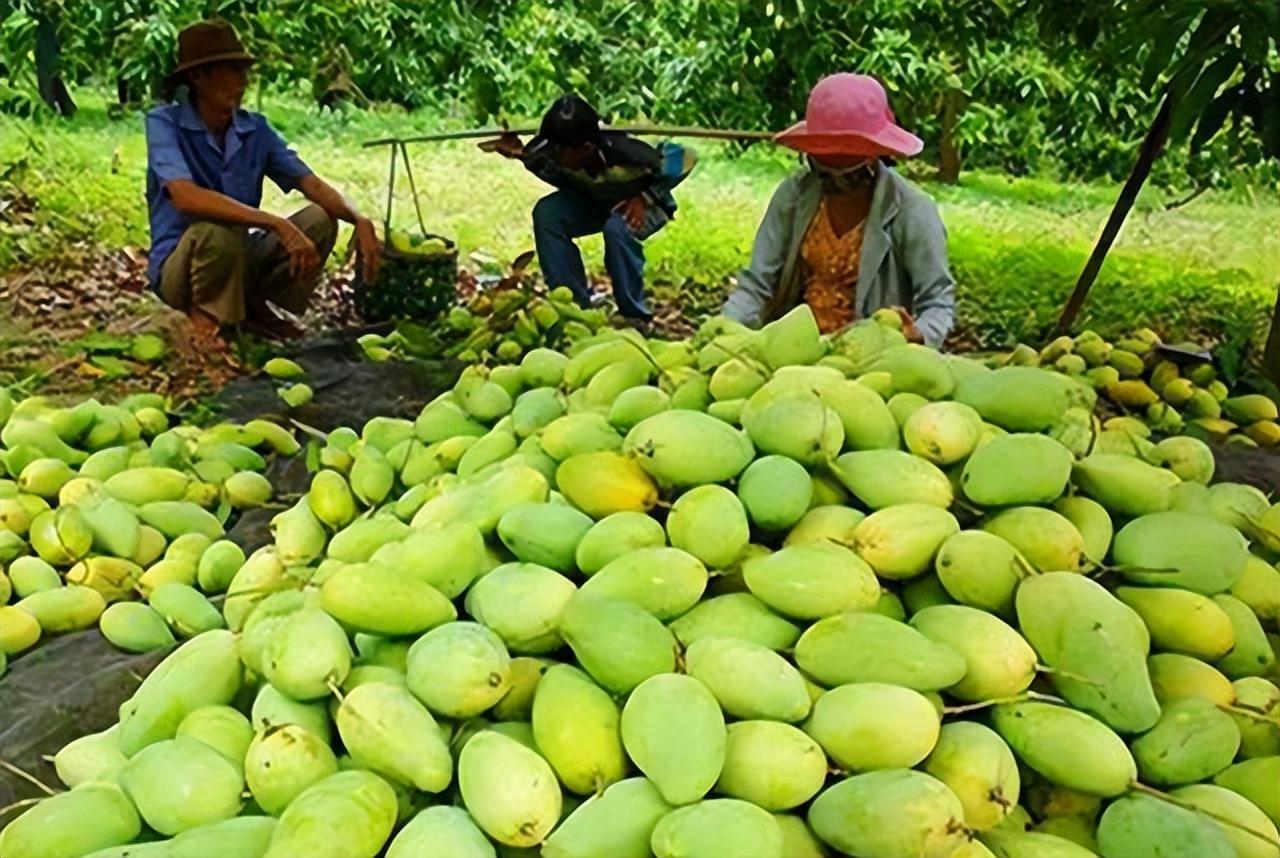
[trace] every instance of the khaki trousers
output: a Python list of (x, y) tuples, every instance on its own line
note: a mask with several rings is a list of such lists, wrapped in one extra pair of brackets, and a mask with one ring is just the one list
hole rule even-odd
[[(224, 324), (236, 324), (260, 312), (266, 300), (294, 314), (303, 314), (320, 278), (319, 274), (305, 280), (297, 280), (290, 276), (288, 255), (275, 233), (207, 222), (196, 222), (188, 228), (162, 268), (158, 293), (167, 305), (182, 311), (200, 309)], [(314, 242), (322, 264), (331, 253), (337, 237), (337, 223), (318, 205), (309, 205), (288, 218)]]

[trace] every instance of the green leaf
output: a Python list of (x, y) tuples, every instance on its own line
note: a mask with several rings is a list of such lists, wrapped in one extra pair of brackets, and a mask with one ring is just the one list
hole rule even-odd
[(1222, 93), (1206, 108), (1198, 119), (1191, 142), (1192, 151), (1197, 151), (1212, 139), (1221, 129), (1229, 115), (1242, 112), (1242, 101), (1239, 90), (1234, 88)]
[(85, 336), (74, 342), (78, 347), (90, 353), (113, 354), (124, 353), (130, 349), (132, 342), (130, 338), (113, 335), (98, 330)]
[[(1206, 68), (1178, 104), (1171, 127), (1169, 139), (1172, 144), (1180, 144), (1197, 124), (1222, 85), (1240, 69), (1240, 56), (1232, 51), (1221, 56)], [(1210, 135), (1217, 131), (1216, 127)]]

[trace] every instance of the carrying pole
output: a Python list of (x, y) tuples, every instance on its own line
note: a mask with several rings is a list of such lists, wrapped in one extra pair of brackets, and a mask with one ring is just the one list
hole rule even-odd
[[(602, 126), (602, 130), (619, 132), (640, 136), (663, 136), (745, 141), (772, 141), (776, 135), (772, 132), (678, 126), (636, 125), (632, 126)], [(474, 139), (496, 138), (505, 134), (526, 135), (537, 134), (538, 128), (511, 128), (493, 127), (444, 132), (402, 138), (392, 137), (373, 140), (361, 144), (365, 148), (384, 146), (398, 146), (409, 143), (427, 143)]]

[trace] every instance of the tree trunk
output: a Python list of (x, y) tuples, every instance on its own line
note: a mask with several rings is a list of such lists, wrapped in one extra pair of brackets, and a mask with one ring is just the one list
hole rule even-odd
[(1069, 332), (1085, 302), (1089, 291), (1096, 280), (1107, 255), (1150, 172), (1155, 161), (1162, 152), (1168, 137), (1174, 107), (1172, 95), (1166, 94), (1159, 110), (1140, 148), (1136, 162), (1120, 194), (1053, 332), (1055, 337)]
[(1273, 317), (1265, 348), (1262, 367), (1264, 375), (1274, 384), (1280, 387), (1280, 291), (1278, 291)]
[(61, 115), (69, 117), (75, 114), (76, 106), (60, 73), (60, 64), (61, 51), (55, 23), (51, 17), (41, 14), (37, 20), (36, 41), (34, 55), (38, 90), (41, 97), (47, 104)]
[(955, 140), (955, 130), (958, 120), (958, 104), (959, 96), (949, 93), (943, 99), (944, 103), (941, 121), (939, 148), (939, 169), (938, 180), (948, 184), (957, 184), (961, 169), (961, 156)]

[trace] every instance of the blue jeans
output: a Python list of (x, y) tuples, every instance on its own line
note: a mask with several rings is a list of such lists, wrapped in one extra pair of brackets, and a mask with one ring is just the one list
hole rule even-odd
[(580, 306), (587, 307), (591, 299), (581, 254), (573, 239), (598, 233), (604, 234), (605, 265), (612, 281), (614, 295), (619, 311), (624, 317), (648, 319), (652, 314), (644, 299), (644, 273), (645, 259), (642, 242), (665, 224), (665, 217), (651, 217), (639, 235), (633, 233), (620, 214), (614, 212), (607, 206), (574, 192), (561, 190), (540, 199), (533, 209), (533, 224), (536, 248), (543, 274), (549, 287), (567, 286), (571, 288)]

